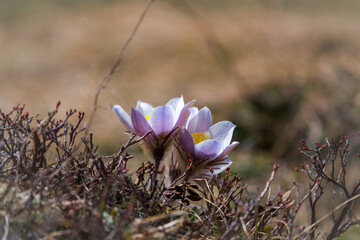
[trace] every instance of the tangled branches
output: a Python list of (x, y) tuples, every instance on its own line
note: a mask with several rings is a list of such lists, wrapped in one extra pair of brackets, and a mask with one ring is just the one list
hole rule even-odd
[[(48, 114), (47, 118), (41, 120), (24, 111), (24, 107), (17, 106), (9, 113), (0, 112), (0, 223), (0, 234), (9, 239), (37, 239), (41, 238), (58, 239), (192, 239), (200, 238), (209, 239), (314, 239), (318, 237), (334, 238), (340, 235), (359, 222), (355, 215), (355, 206), (360, 190), (360, 182), (348, 185), (346, 175), (348, 166), (349, 139), (345, 136), (337, 142), (329, 140), (321, 147), (317, 142), (312, 149), (303, 141), (300, 153), (309, 159), (294, 170), (308, 177), (308, 188), (303, 184), (293, 181), (291, 189), (274, 191), (272, 185), (279, 168), (278, 164), (274, 165), (269, 178), (259, 192), (250, 191), (248, 186), (241, 177), (227, 169), (223, 177), (214, 174), (210, 180), (199, 178), (188, 181), (181, 177), (168, 186), (164, 185), (164, 178), (156, 179), (155, 169), (153, 162), (143, 162), (134, 175), (128, 173), (127, 162), (134, 157), (127, 152), (129, 147), (142, 141), (150, 132), (139, 138), (131, 134), (128, 142), (121, 146), (117, 153), (105, 156), (98, 153), (91, 134), (89, 138), (83, 138), (84, 128), (84, 113), (73, 110), (68, 111), (63, 119), (57, 121), (56, 116), (59, 104), (56, 109)], [(317, 208), (324, 202), (331, 202), (328, 215), (318, 217)], [(320, 231), (323, 220), (328, 217), (333, 220), (328, 232)], [(299, 222), (297, 217), (300, 211), (305, 211), (309, 217), (309, 222)], [(156, 189), (151, 189), (151, 183), (156, 181)], [(326, 192), (331, 193), (331, 201), (326, 198)]]

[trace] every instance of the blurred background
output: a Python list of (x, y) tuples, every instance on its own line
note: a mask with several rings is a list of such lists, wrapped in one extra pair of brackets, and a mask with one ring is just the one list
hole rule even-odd
[[(303, 138), (313, 145), (317, 140), (324, 145), (326, 137), (337, 139), (343, 135), (350, 136), (354, 156), (359, 146), (360, 80), (360, 1), (354, 0), (265, 0), (261, 1), (251, 0), (201, 0), (197, 1), (159, 0), (154, 2), (139, 30), (126, 52), (124, 62), (100, 96), (98, 110), (92, 126), (96, 141), (102, 153), (114, 153), (127, 139), (125, 128), (111, 109), (114, 104), (120, 104), (128, 111), (139, 100), (149, 102), (155, 106), (165, 104), (169, 99), (183, 95), (186, 101), (196, 99), (198, 108), (206, 106), (212, 110), (214, 122), (228, 119), (237, 125), (233, 139), (241, 142), (240, 146), (232, 153), (233, 169), (249, 181), (267, 178), (274, 162), (280, 162), (280, 180), (297, 179), (295, 171), (287, 171), (305, 160), (297, 151)], [(0, 107), (2, 111), (8, 111), (17, 104), (25, 104), (28, 111), (34, 115), (38, 113), (42, 119), (54, 108), (58, 100), (62, 101), (60, 117), (70, 108), (83, 111), (90, 116), (94, 98), (99, 82), (111, 67), (148, 1), (53, 0), (15, 1), (0, 0)], [(359, 161), (355, 161), (349, 178), (358, 179)], [(138, 159), (144, 159), (140, 150), (133, 148)]]
[[(114, 104), (120, 104), (128, 111), (139, 100), (149, 102), (155, 106), (165, 104), (169, 99), (183, 95), (186, 101), (196, 99), (198, 108), (206, 106), (212, 110), (214, 122), (228, 119), (237, 125), (233, 138), (241, 143), (232, 156), (234, 169), (250, 179), (266, 178), (274, 162), (280, 162), (284, 170), (284, 179), (289, 178), (287, 169), (299, 164), (304, 159), (298, 153), (297, 149), (303, 138), (313, 145), (317, 140), (323, 145), (326, 136), (335, 139), (343, 135), (350, 136), (355, 155), (359, 143), (360, 79), (360, 2), (356, 0), (337, 1), (333, 0), (262, 0), (223, 1), (207, 0), (195, 1), (159, 0), (154, 2), (139, 30), (126, 52), (124, 62), (100, 96), (98, 110), (92, 126), (96, 141), (102, 153), (114, 153), (127, 139), (125, 128), (111, 109)], [(50, 0), (29, 1), (23, 0), (12, 1), (0, 0), (0, 109), (7, 112), (15, 105), (25, 103), (29, 112), (44, 117), (61, 100), (61, 118), (69, 108), (84, 111), (90, 117), (94, 97), (99, 82), (113, 64), (148, 1)], [(134, 149), (138, 157), (142, 158), (141, 151)]]

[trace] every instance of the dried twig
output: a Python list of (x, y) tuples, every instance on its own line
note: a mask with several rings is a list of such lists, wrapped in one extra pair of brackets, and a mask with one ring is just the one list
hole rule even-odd
[(148, 3), (143, 11), (140, 16), (133, 30), (125, 43), (122, 47), (118, 56), (115, 62), (110, 69), (106, 74), (100, 81), (98, 88), (95, 95), (91, 114), (85, 132), (84, 137), (88, 137), (87, 136), (90, 130), (98, 105), (98, 100), (101, 92), (109, 82), (114, 74), (118, 69), (121, 63), (123, 62), (124, 54), (126, 50), (132, 41), (136, 34), (148, 11), (155, 0), (149, 0)]

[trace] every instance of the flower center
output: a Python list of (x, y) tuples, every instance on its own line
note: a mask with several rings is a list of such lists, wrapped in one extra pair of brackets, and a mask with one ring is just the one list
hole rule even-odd
[(208, 133), (204, 132), (196, 133), (197, 132), (193, 133), (192, 134), (194, 141), (195, 145), (205, 140), (210, 139), (210, 135)]
[(151, 114), (145, 116), (145, 117), (148, 122), (150, 115)]

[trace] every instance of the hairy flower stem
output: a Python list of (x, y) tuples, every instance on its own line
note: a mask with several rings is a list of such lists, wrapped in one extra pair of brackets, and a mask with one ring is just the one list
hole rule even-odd
[(157, 177), (160, 165), (161, 160), (162, 160), (164, 155), (164, 151), (162, 150), (155, 152), (153, 156), (154, 158), (155, 163), (153, 176), (152, 178), (150, 190), (151, 190), (151, 193), (154, 193), (156, 188), (157, 182)]
[(155, 165), (154, 169), (153, 180), (151, 182), (151, 192), (154, 192), (156, 187), (156, 183), (157, 175), (160, 163), (160, 161), (156, 159), (155, 160)]

